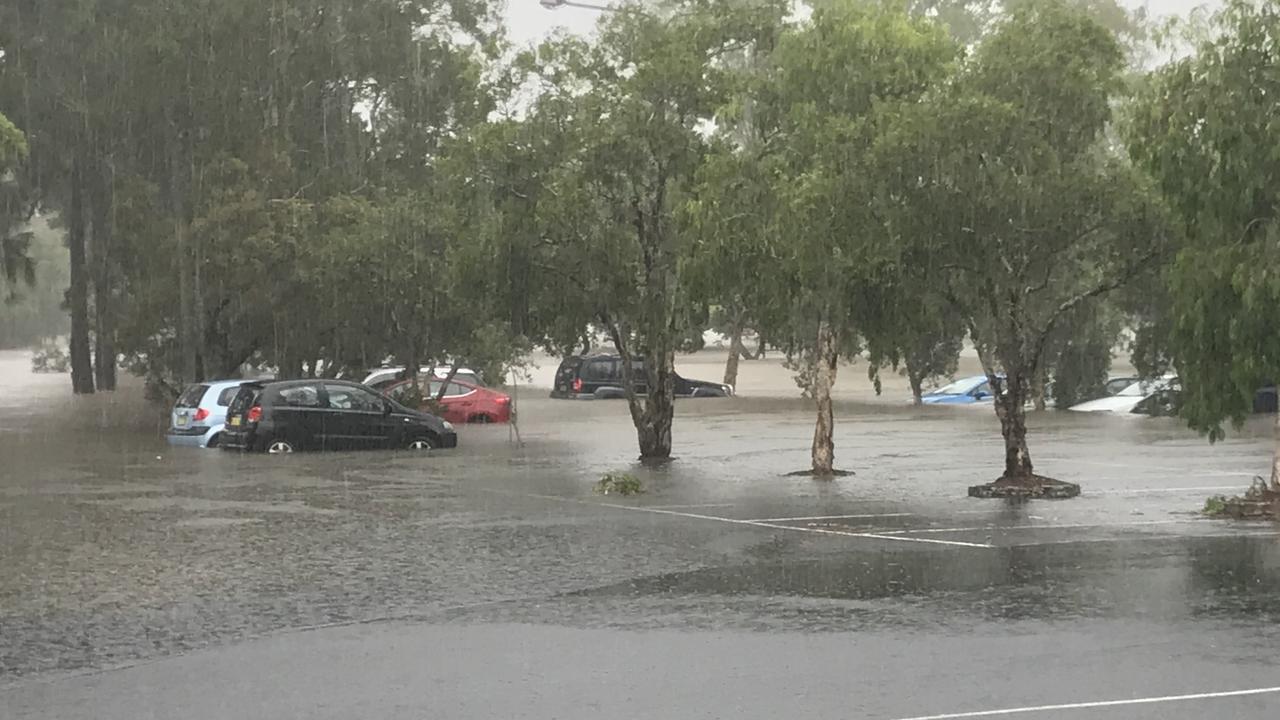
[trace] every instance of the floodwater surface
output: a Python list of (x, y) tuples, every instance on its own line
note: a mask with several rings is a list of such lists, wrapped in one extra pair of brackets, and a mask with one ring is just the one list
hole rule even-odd
[[(1084, 495), (1068, 502), (971, 501), (964, 489), (998, 475), (1002, 446), (989, 408), (911, 408), (897, 379), (876, 399), (859, 367), (845, 371), (838, 406), (837, 461), (857, 474), (831, 482), (784, 475), (806, 466), (812, 415), (777, 362), (746, 363), (737, 398), (678, 402), (675, 461), (654, 469), (635, 462), (635, 436), (623, 403), (553, 401), (536, 385), (519, 388), (519, 436), (507, 426), (461, 427), (459, 449), (426, 456), (381, 452), (271, 456), (170, 448), (163, 441), (165, 409), (147, 403), (136, 381), (115, 394), (73, 399), (66, 376), (30, 375), (20, 353), (0, 353), (0, 717), (35, 718), (423, 718), (771, 718), (800, 715), (887, 720), (1063, 704), (1205, 694), (1151, 704), (1034, 711), (1033, 717), (1271, 718), (1280, 710), (1278, 693), (1221, 694), (1280, 685), (1280, 534), (1273, 525), (1205, 520), (1196, 513), (1207, 495), (1239, 491), (1270, 464), (1265, 420), (1214, 446), (1172, 420), (1049, 412), (1033, 414), (1031, 443), (1039, 472), (1083, 484)], [(646, 491), (635, 497), (599, 496), (591, 488), (604, 472), (635, 473)], [(720, 356), (709, 351), (680, 361), (684, 374), (718, 380)]]

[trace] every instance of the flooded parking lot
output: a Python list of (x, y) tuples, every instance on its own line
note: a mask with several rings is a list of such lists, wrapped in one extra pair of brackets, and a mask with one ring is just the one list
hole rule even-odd
[[(675, 462), (653, 469), (635, 463), (634, 432), (622, 403), (552, 401), (543, 390), (521, 388), (520, 444), (507, 426), (464, 427), (458, 449), (427, 457), (393, 453), (300, 454), (284, 457), (168, 448), (161, 434), (163, 410), (147, 404), (136, 386), (111, 396), (71, 399), (62, 376), (31, 376), (11, 353), (0, 372), (0, 716), (21, 718), (254, 717), (776, 717), (798, 713), (887, 720), (1081, 703), (1095, 707), (1034, 710), (1034, 717), (1269, 717), (1280, 707), (1280, 694), (1252, 692), (1275, 685), (1280, 594), (1280, 535), (1273, 525), (1202, 520), (1196, 513), (1207, 495), (1237, 492), (1269, 464), (1265, 421), (1213, 447), (1171, 419), (1036, 413), (1031, 446), (1040, 471), (1085, 486), (1075, 501), (1018, 503), (967, 499), (965, 487), (998, 475), (1002, 446), (990, 409), (910, 408), (891, 393), (877, 401), (854, 370), (838, 406), (837, 463), (857, 474), (829, 483), (784, 474), (806, 466), (813, 421), (804, 400), (782, 397), (786, 378), (763, 364), (748, 369), (737, 399), (681, 402), (677, 410)], [(591, 492), (602, 473), (620, 471), (639, 476), (647, 492), (623, 499)], [(1097, 703), (1184, 695), (1207, 696), (1117, 707)], [(715, 377), (710, 354), (688, 370)]]

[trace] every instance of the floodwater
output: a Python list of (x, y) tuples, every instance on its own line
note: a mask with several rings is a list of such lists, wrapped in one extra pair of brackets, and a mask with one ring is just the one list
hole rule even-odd
[[(1213, 447), (1172, 420), (1046, 412), (1033, 417), (1032, 451), (1040, 472), (1083, 484), (1084, 495), (1068, 502), (970, 501), (964, 488), (998, 475), (1001, 447), (990, 408), (911, 408), (896, 377), (876, 399), (860, 366), (843, 371), (837, 435), (837, 463), (857, 474), (831, 483), (784, 475), (805, 466), (813, 419), (777, 361), (744, 363), (738, 398), (678, 403), (675, 462), (656, 469), (636, 464), (633, 432), (623, 403), (552, 401), (541, 387), (552, 368), (542, 362), (519, 395), (520, 438), (503, 425), (461, 428), (459, 449), (426, 457), (393, 453), (268, 456), (169, 448), (163, 442), (164, 409), (148, 405), (135, 382), (113, 395), (71, 398), (66, 376), (32, 376), (21, 353), (0, 353), (0, 718), (772, 718), (805, 715), (889, 720), (1068, 704), (1093, 706), (1027, 711), (1035, 718), (1272, 718), (1279, 710), (1280, 534), (1273, 525), (1203, 520), (1195, 514), (1207, 495), (1237, 491), (1270, 465), (1265, 418)], [(647, 491), (635, 497), (598, 496), (591, 485), (611, 470), (637, 474)], [(690, 377), (719, 379), (722, 355), (708, 351), (680, 362)], [(1154, 698), (1161, 702), (1110, 706), (1097, 703)]]

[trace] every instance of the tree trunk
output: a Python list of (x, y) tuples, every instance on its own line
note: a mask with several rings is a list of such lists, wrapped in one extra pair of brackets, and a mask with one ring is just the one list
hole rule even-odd
[(1003, 382), (996, 378), (992, 378), (992, 387), (996, 390), (995, 409), (1000, 422), (1005, 445), (1005, 469), (1002, 480), (1026, 480), (1033, 476), (1033, 467), (1026, 440), (1026, 420), (1024, 404), (1026, 393), (1026, 387), (1021, 374), (1010, 372)]
[(99, 169), (94, 178), (92, 225), (92, 255), (94, 262), (94, 320), (95, 330), (94, 365), (98, 391), (115, 391), (117, 383), (115, 336), (115, 308), (112, 296), (112, 272), (114, 229), (112, 222), (112, 200), (110, 181), (104, 174), (105, 170)]
[(757, 331), (757, 344), (755, 352), (751, 359), (756, 360), (764, 359), (767, 345), (767, 341), (763, 332), (758, 330)]
[(637, 426), (641, 460), (664, 460), (670, 458), (672, 450), (672, 429), (674, 413), (674, 385), (671, 370), (669, 366), (660, 373), (667, 379), (658, 386), (662, 389), (656, 392), (651, 388), (645, 400), (642, 415), (642, 420)]
[(1280, 492), (1280, 408), (1278, 408), (1275, 416), (1274, 427), (1274, 439), (1273, 458), (1271, 478), (1271, 488), (1273, 491)]
[(923, 379), (922, 374), (914, 370), (909, 362), (907, 364), (907, 375), (912, 393), (914, 405), (919, 406), (923, 404), (922, 398), (923, 396)]
[(1046, 392), (1046, 379), (1043, 373), (1037, 373), (1031, 390), (1032, 398), (1036, 411), (1045, 411), (1047, 407)]
[(837, 373), (838, 353), (835, 334), (830, 325), (824, 321), (819, 324), (814, 360), (815, 370), (813, 392), (817, 413), (814, 436), (811, 451), (811, 468), (814, 475), (829, 476), (834, 475), (834, 418), (831, 394)]
[(726, 364), (723, 382), (728, 385), (736, 387), (740, 361), (743, 352), (742, 337), (742, 329), (740, 325), (735, 324), (733, 328), (730, 340), (729, 355)]
[(607, 327), (621, 359), (621, 373), (629, 409), (636, 429), (641, 461), (664, 460), (670, 458), (672, 447), (672, 429), (674, 414), (674, 351), (670, 349), (659, 352), (651, 352), (649, 356), (644, 358), (647, 390), (647, 395), (643, 401), (637, 396), (632, 354), (628, 344), (629, 332), (610, 322)]
[(84, 205), (83, 176), (78, 159), (74, 164), (71, 181), (71, 191), (68, 226), (68, 240), (70, 264), (70, 286), (68, 294), (71, 319), (70, 356), (73, 392), (77, 394), (92, 394), (95, 389), (90, 351), (88, 297), (88, 271), (86, 257), (86, 214)]

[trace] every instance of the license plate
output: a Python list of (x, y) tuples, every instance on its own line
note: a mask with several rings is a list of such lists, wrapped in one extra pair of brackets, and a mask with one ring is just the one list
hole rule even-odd
[(241, 418), (238, 416), (234, 416), (229, 419), (229, 424), (233, 427), (238, 427), (241, 423)]
[(188, 417), (184, 415), (181, 415), (176, 418), (176, 427), (185, 427), (188, 423)]

